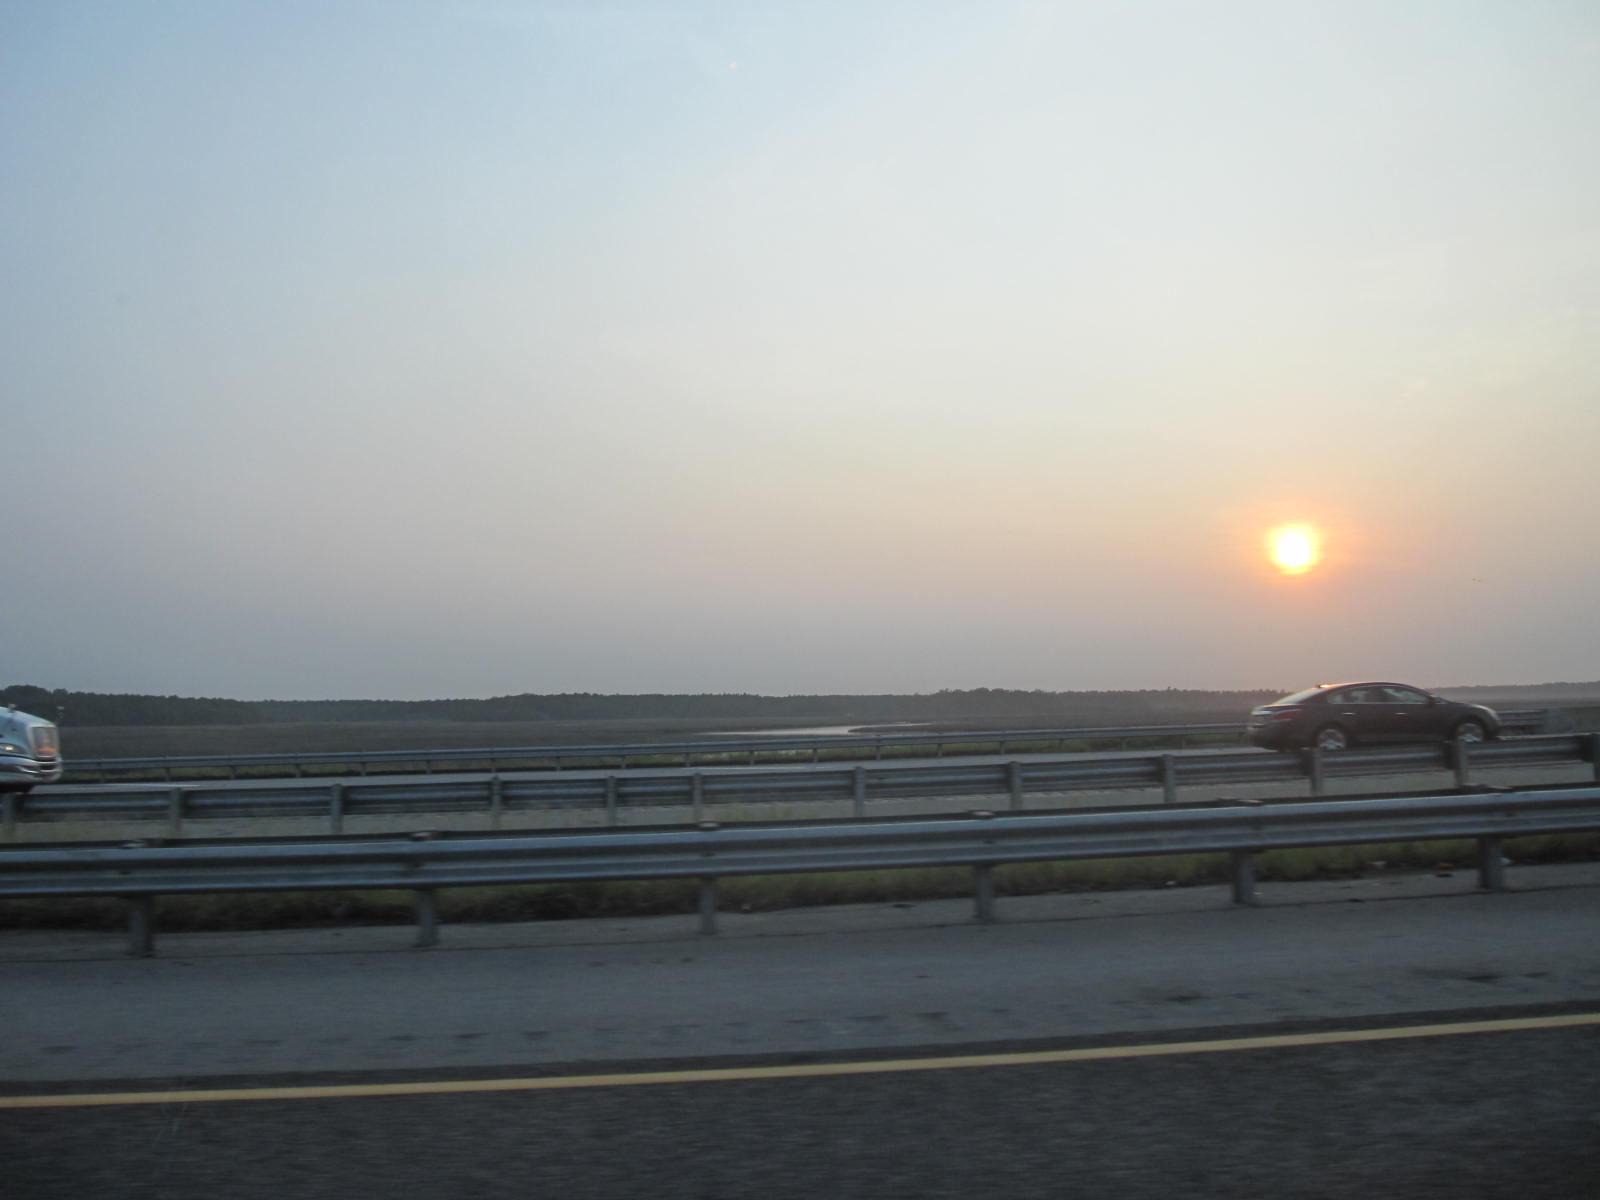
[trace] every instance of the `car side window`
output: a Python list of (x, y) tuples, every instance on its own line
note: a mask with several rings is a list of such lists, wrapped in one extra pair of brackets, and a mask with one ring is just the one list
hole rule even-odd
[(1369, 689), (1363, 688), (1350, 688), (1337, 693), (1330, 699), (1330, 703), (1341, 705), (1358, 705), (1372, 702), (1369, 696)]
[(1424, 694), (1412, 689), (1402, 687), (1388, 686), (1381, 690), (1387, 693), (1388, 702), (1393, 704), (1414, 705), (1423, 705), (1427, 703), (1427, 698)]

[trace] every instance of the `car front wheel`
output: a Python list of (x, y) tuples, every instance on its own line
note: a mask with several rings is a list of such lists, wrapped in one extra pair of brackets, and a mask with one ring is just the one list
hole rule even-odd
[(1457, 741), (1467, 743), (1481, 743), (1487, 739), (1487, 731), (1482, 723), (1472, 720), (1466, 720), (1458, 724), (1453, 731), (1453, 738)]
[(1350, 744), (1350, 739), (1345, 730), (1337, 726), (1328, 726), (1317, 731), (1312, 742), (1313, 746), (1319, 750), (1326, 751), (1341, 751), (1347, 749)]

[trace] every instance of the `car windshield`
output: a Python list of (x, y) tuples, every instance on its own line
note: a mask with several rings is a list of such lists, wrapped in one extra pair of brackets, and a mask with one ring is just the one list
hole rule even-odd
[(1291, 705), (1301, 703), (1317, 695), (1325, 689), (1313, 687), (1289, 694), (1271, 702), (1274, 705)]

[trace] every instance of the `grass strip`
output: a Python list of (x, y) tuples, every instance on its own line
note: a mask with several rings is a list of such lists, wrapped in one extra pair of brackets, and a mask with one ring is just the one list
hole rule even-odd
[[(991, 756), (1000, 754), (1002, 740), (975, 735), (970, 739), (946, 742), (938, 749), (932, 744), (886, 744), (879, 750), (819, 743), (816, 749), (767, 749), (757, 745), (746, 751), (688, 751), (691, 766), (708, 767), (749, 765), (753, 753), (756, 766), (819, 763), (866, 764), (879, 759)], [(368, 761), (365, 771), (358, 763), (306, 763), (298, 771), (288, 764), (242, 765), (232, 769), (215, 766), (119, 769), (108, 773), (110, 781), (124, 783), (199, 783), (230, 779), (338, 778), (426, 773), (428, 759), (425, 754), (416, 759), (380, 758)], [(1126, 750), (1135, 751), (1242, 745), (1240, 736), (1232, 734), (1203, 734), (1180, 737), (1157, 735), (1066, 739), (1004, 739), (1008, 755)], [(563, 770), (629, 770), (684, 766), (686, 752), (627, 754), (627, 768), (618, 768), (617, 754), (598, 754), (560, 759)], [(479, 759), (462, 758), (434, 762), (435, 774), (491, 770), (490, 757)], [(554, 770), (557, 760), (534, 756), (495, 760), (506, 770)], [(76, 771), (69, 756), (63, 782), (75, 784), (102, 782), (99, 771)]]

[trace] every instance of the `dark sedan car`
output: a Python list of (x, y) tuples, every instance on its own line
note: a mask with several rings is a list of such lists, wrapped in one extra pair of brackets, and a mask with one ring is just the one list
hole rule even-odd
[(1282, 697), (1251, 712), (1246, 735), (1255, 746), (1284, 750), (1315, 746), (1323, 750), (1341, 750), (1353, 745), (1456, 739), (1465, 742), (1479, 742), (1499, 736), (1502, 726), (1496, 713), (1487, 707), (1448, 700), (1408, 685), (1386, 682), (1324, 684)]

